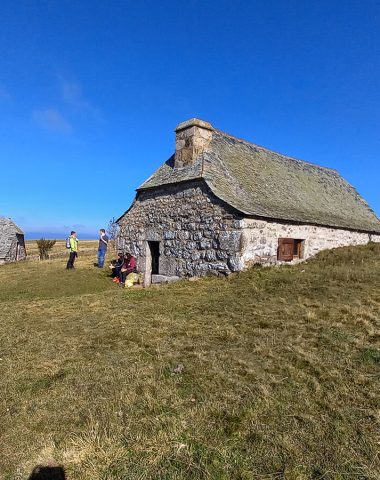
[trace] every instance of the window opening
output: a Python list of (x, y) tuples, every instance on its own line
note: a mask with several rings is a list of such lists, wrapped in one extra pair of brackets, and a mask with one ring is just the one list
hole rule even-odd
[(279, 238), (278, 243), (278, 260), (283, 261), (291, 261), (294, 259), (299, 259), (303, 257), (303, 250), (304, 240), (299, 239), (287, 238)]

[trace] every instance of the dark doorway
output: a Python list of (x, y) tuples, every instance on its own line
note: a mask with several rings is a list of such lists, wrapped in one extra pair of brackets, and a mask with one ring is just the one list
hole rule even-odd
[(160, 246), (160, 242), (156, 241), (148, 241), (148, 243), (151, 255), (151, 272), (154, 276), (155, 275), (159, 274), (159, 266)]

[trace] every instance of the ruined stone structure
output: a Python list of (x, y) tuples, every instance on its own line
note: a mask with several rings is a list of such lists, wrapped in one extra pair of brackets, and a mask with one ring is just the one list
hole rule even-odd
[(144, 273), (145, 283), (212, 273), (225, 274), (242, 269), (255, 263), (268, 264), (300, 261), (324, 249), (380, 241), (380, 221), (359, 194), (336, 171), (281, 155), (214, 129), (209, 123), (196, 119), (179, 124), (176, 130), (176, 153), (138, 188), (136, 198), (127, 212), (117, 220), (120, 228), (118, 248), (130, 252), (137, 257), (139, 271)]
[(25, 247), (24, 234), (20, 228), (9, 218), (0, 217), (0, 264), (21, 260), (26, 258), (26, 251)]

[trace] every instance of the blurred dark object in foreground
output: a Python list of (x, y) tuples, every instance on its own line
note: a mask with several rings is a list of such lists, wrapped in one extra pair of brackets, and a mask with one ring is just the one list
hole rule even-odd
[(65, 472), (63, 467), (59, 466), (40, 466), (35, 467), (30, 476), (28, 480), (66, 480)]

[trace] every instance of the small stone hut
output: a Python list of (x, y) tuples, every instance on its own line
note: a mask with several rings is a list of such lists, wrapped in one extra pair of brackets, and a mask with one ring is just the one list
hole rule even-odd
[(10, 218), (0, 217), (0, 264), (26, 259), (26, 252), (24, 236), (23, 232)]
[(118, 247), (129, 251), (137, 257), (139, 270), (145, 274), (145, 283), (201, 275), (239, 271), (252, 264), (272, 264), (298, 261), (309, 257), (324, 249), (348, 245), (365, 244), (370, 241), (380, 241), (380, 221), (359, 193), (334, 170), (286, 156), (237, 138), (213, 128), (210, 123), (197, 119), (192, 119), (177, 125), (175, 154), (138, 188), (136, 197), (130, 208), (117, 220), (120, 228)]

